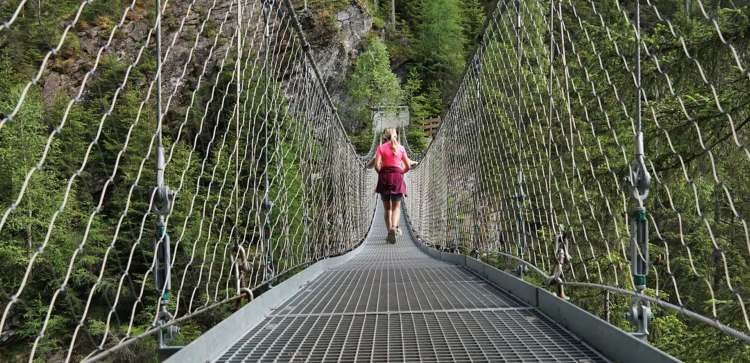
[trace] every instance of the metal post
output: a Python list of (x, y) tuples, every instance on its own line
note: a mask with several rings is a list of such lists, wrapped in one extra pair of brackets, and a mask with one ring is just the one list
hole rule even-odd
[[(548, 139), (546, 144), (548, 173), (547, 174), (547, 188), (551, 189), (552, 181), (552, 119), (554, 103), (553, 96), (554, 69), (553, 65), (555, 53), (554, 41), (555, 19), (555, 0), (550, 0), (549, 29), (548, 72), (547, 88), (548, 98)], [(561, 245), (556, 245), (554, 259), (555, 268), (553, 276), (559, 271), (559, 289), (558, 294), (561, 298), (565, 298), (564, 289), (562, 285), (564, 257), (567, 257), (567, 247), (563, 242), (561, 250)], [(552, 194), (548, 192), (548, 200), (550, 208), (550, 219), (551, 226), (554, 230), (557, 221), (554, 212)], [(564, 241), (565, 236), (563, 230), (560, 230), (556, 236), (556, 241)]]
[[(525, 197), (523, 187), (523, 175), (520, 169), (516, 177), (518, 177), (517, 182), (516, 197), (517, 221), (518, 229), (517, 254), (519, 258), (523, 258), (525, 251), (525, 222), (523, 212), (523, 205)], [(527, 266), (523, 263), (519, 263), (516, 271), (521, 278), (527, 269)]]
[(650, 176), (645, 165), (644, 150), (644, 136), (642, 130), (642, 112), (641, 45), (640, 0), (636, 2), (636, 78), (636, 103), (635, 116), (636, 120), (635, 141), (635, 155), (630, 167), (630, 174), (625, 185), (629, 187), (630, 194), (636, 203), (630, 214), (630, 224), (631, 234), (630, 239), (631, 269), (636, 296), (633, 297), (630, 308), (625, 317), (635, 326), (638, 331), (633, 334), (645, 340), (649, 337), (648, 322), (651, 317), (650, 304), (641, 297), (645, 288), (649, 265), (648, 244), (648, 228), (647, 213), (645, 207), (645, 201), (649, 193), (650, 181)]
[(170, 240), (166, 226), (166, 217), (171, 211), (173, 193), (166, 184), (164, 175), (166, 166), (165, 153), (163, 143), (162, 80), (163, 67), (161, 51), (162, 46), (161, 41), (162, 30), (161, 25), (162, 17), (161, 0), (156, 0), (156, 59), (157, 63), (156, 82), (156, 113), (157, 127), (156, 131), (157, 141), (157, 186), (154, 191), (155, 197), (152, 212), (159, 216), (156, 226), (156, 237), (155, 244), (156, 264), (154, 270), (154, 277), (157, 291), (161, 294), (160, 299), (160, 307), (157, 319), (157, 325), (160, 326), (159, 333), (159, 347), (161, 351), (169, 351), (173, 352), (180, 347), (169, 347), (166, 342), (179, 332), (179, 328), (173, 325), (167, 328), (160, 327), (173, 318), (167, 309), (171, 296), (171, 259)]
[[(262, 241), (266, 248), (266, 257), (265, 274), (269, 282), (267, 287), (271, 288), (274, 275), (273, 257), (270, 220), (270, 215), (273, 204), (270, 200), (270, 187), (267, 170), (263, 175), (264, 191), (264, 195), (262, 203), (263, 216), (262, 237)], [(273, 0), (264, 3), (265, 23), (264, 39), (266, 54), (265, 56), (268, 57), (270, 46), (270, 39), (271, 35), (270, 28), (270, 18), (271, 14), (270, 9), (273, 5)], [(267, 139), (271, 136), (269, 132), (269, 126), (266, 121), (263, 127), (266, 145), (268, 145)], [(268, 150), (263, 150), (263, 164), (267, 165), (270, 161)], [(265, 5), (269, 5), (269, 9), (266, 9)]]
[(611, 294), (609, 290), (605, 290), (605, 317), (607, 322), (611, 324)]
[(460, 253), (459, 242), (459, 235), (460, 233), (459, 228), (459, 224), (458, 219), (459, 221), (457, 202), (456, 204), (454, 200), (454, 205), (453, 234), (453, 245), (452, 252), (457, 254)]
[[(268, 282), (268, 288), (273, 287), (274, 270), (273, 261), (273, 247), (271, 239), (271, 223), (270, 219), (272, 204), (270, 198), (270, 187), (268, 179), (268, 167), (263, 175), (263, 200), (261, 207), (263, 214), (263, 224), (261, 232), (261, 243), (265, 246), (266, 254), (265, 276)], [(265, 45), (265, 56), (267, 62), (271, 46), (271, 10), (274, 4), (275, 0), (267, 0), (262, 3), (265, 26), (263, 36), (263, 41)], [(271, 137), (268, 127), (268, 119), (263, 124), (263, 139), (268, 146), (268, 138)], [(261, 162), (262, 165), (267, 165), (270, 161), (268, 154), (268, 150), (263, 150), (261, 154), (262, 155)], [(289, 3), (287, 5), (292, 13), (294, 9)], [(268, 95), (264, 92), (263, 97)]]
[[(479, 186), (479, 169), (482, 165), (477, 165), (478, 158), (474, 158), (473, 183), (472, 204), (473, 202), (473, 238), (474, 248), (477, 249), (481, 244), (481, 234), (479, 222), (479, 215), (480, 217), (478, 200)], [(478, 115), (480, 115), (482, 111), (481, 84), (481, 61), (483, 46), (483, 41), (480, 42), (474, 62), (474, 66), (476, 77), (475, 94), (478, 111)], [(480, 121), (475, 118), (472, 122), (472, 126), (476, 126)], [(480, 137), (477, 133), (476, 138)]]
[[(522, 258), (526, 247), (525, 225), (523, 209), (524, 201), (525, 197), (523, 187), (524, 179), (522, 166), (523, 162), (523, 158), (522, 145), (521, 141), (523, 124), (522, 115), (522, 92), (521, 83), (522, 61), (522, 52), (521, 29), (522, 25), (521, 0), (515, 0), (516, 16), (516, 42), (517, 62), (516, 66), (517, 92), (516, 96), (517, 104), (516, 117), (518, 138), (517, 142), (518, 158), (516, 193), (515, 197), (516, 201), (517, 223), (518, 232), (517, 241), (517, 252), (519, 257)], [(520, 263), (517, 267), (517, 273), (522, 278), (527, 268), (526, 264)]]
[[(272, 287), (272, 282), (274, 277), (273, 252), (270, 226), (271, 224), (270, 219), (270, 215), (273, 204), (272, 203), (269, 196), (270, 192), (270, 188), (267, 173), (264, 173), (264, 196), (262, 204), (262, 209), (264, 213), (263, 230), (263, 234), (262, 239), (265, 243), (266, 247), (266, 263), (265, 270), (267, 278), (269, 281), (269, 288)], [(265, 162), (268, 162), (267, 157)]]
[[(312, 143), (309, 139), (305, 144), (306, 152), (300, 154), (300, 160), (302, 180), (302, 195), (303, 217), (303, 239), (305, 255), (305, 261), (311, 261), (312, 252), (310, 247), (309, 238), (309, 233), (310, 219), (308, 207), (308, 185), (312, 186), (312, 178), (308, 181), (305, 175), (310, 175), (312, 172), (309, 156), (312, 152)], [(304, 85), (304, 94), (303, 103), (304, 117), (303, 122), (307, 125), (310, 119), (309, 112), (310, 107), (309, 102), (310, 97), (309, 92), (310, 81), (309, 76), (310, 72), (307, 59), (303, 58), (304, 69), (305, 71), (303, 79)], [(311, 131), (306, 131), (306, 137), (311, 138)]]
[[(453, 252), (459, 254), (461, 253), (460, 246), (460, 234), (459, 211), (459, 204), (458, 202), (459, 198), (457, 186), (459, 179), (455, 178), (451, 182), (452, 186), (451, 189), (453, 196), (452, 203), (454, 219), (453, 220)], [(449, 157), (450, 165), (457, 165), (456, 155), (452, 152)], [(455, 135), (459, 133), (457, 121), (453, 126), (453, 134)], [(455, 117), (459, 118), (461, 114), (457, 112)]]
[[(157, 149), (157, 202), (163, 202), (161, 192), (165, 185), (164, 175), (165, 163), (165, 159), (162, 135), (162, 77), (161, 36), (161, 0), (156, 0), (157, 13), (156, 24), (156, 56), (157, 60), (156, 89)], [(162, 292), (161, 300), (162, 304), (162, 310), (165, 310), (165, 305), (169, 302), (170, 280), (170, 272), (168, 267), (170, 262), (168, 237), (166, 232), (166, 228), (164, 214), (168, 213), (167, 209), (164, 213), (159, 213), (159, 220), (157, 223), (157, 242), (156, 240), (157, 265), (155, 275), (158, 290)]]

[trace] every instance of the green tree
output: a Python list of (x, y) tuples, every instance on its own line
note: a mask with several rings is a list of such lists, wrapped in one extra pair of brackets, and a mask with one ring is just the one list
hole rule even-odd
[(369, 41), (366, 51), (357, 58), (354, 69), (348, 84), (347, 94), (351, 102), (351, 108), (347, 111), (347, 115), (354, 129), (361, 131), (353, 136), (353, 140), (359, 152), (366, 152), (370, 147), (372, 136), (371, 108), (382, 105), (398, 105), (402, 102), (403, 94), (397, 76), (391, 71), (388, 51), (385, 45), (379, 39), (372, 37)]
[(475, 46), (472, 40), (479, 36), (485, 21), (485, 12), (482, 5), (479, 0), (463, 0), (464, 22), (463, 24), (466, 38), (471, 41), (467, 41), (467, 52), (471, 53), (471, 48)]
[(410, 110), (411, 122), (407, 130), (407, 139), (410, 147), (413, 152), (420, 153), (426, 148), (428, 141), (426, 134), (424, 132), (423, 127), (428, 119), (439, 116), (442, 109), (442, 103), (440, 91), (434, 84), (423, 91), (423, 82), (419, 73), (413, 68), (409, 74), (403, 88), (405, 101)]
[(429, 83), (443, 81), (443, 90), (452, 89), (461, 74), (465, 61), (465, 46), (467, 42), (464, 27), (464, 13), (461, 2), (457, 0), (431, 0), (422, 2), (421, 22), (418, 27), (417, 61), (423, 69), (425, 76), (425, 80)]

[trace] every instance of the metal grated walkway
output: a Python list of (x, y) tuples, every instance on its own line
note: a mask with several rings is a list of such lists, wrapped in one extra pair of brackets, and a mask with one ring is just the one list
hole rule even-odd
[(436, 260), (420, 251), (405, 232), (395, 245), (385, 243), (385, 228), (379, 210), (375, 222), (362, 250), (348, 262), (325, 272), (276, 309), (260, 324), (251, 330), (219, 357), (218, 362), (295, 361), (321, 362), (326, 361), (406, 362), (479, 361), (531, 362), (602, 362), (607, 360), (594, 350), (533, 308), (525, 305), (460, 267)]

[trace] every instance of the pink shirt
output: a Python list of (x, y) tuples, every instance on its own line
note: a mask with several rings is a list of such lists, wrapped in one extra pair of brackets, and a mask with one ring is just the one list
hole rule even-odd
[(390, 142), (385, 142), (378, 147), (375, 154), (381, 157), (381, 168), (392, 167), (398, 167), (403, 169), (402, 163), (403, 161), (404, 166), (407, 162), (407, 157), (405, 149), (402, 145), (398, 145), (396, 154), (393, 153)]

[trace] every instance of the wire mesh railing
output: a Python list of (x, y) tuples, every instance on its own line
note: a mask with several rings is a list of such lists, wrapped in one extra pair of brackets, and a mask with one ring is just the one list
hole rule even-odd
[[(339, 120), (290, 1), (219, 0), (182, 2), (162, 0), (158, 11), (139, 1), (111, 5), (119, 21), (106, 23), (100, 18), (85, 20), (98, 1), (84, 1), (70, 7), (71, 17), (49, 51), (41, 53), (35, 71), (18, 70), (19, 86), (3, 90), (0, 127), (0, 156), (11, 184), (0, 202), (0, 263), (4, 268), (0, 284), (0, 342), (23, 344), (22, 359), (94, 360), (115, 356), (137, 357), (136, 343), (156, 334), (162, 347), (169, 344), (170, 327), (183, 322), (196, 334), (238, 306), (288, 274), (319, 259), (347, 252), (365, 237), (374, 208), (374, 175), (366, 172)], [(81, 60), (80, 77), (69, 80), (70, 92), (60, 92), (53, 104), (43, 107), (42, 83), (75, 56)], [(16, 0), (0, 28), (2, 44), (33, 27), (33, 19), (17, 15), (32, 4)], [(91, 26), (103, 31), (84, 50), (71, 46)], [(34, 6), (63, 7), (71, 4), (40, 3)], [(193, 321), (201, 313), (207, 321)], [(11, 73), (14, 65), (2, 64)], [(133, 29), (145, 29), (141, 37)]]
[(748, 86), (747, 23), (750, 8), (747, 3), (710, 1), (593, 1), (589, 0), (535, 1), (500, 1), (434, 140), (416, 170), (407, 177), (411, 195), (406, 201), (412, 225), (422, 240), (443, 249), (476, 255), (540, 284), (559, 285), (555, 292), (625, 329), (631, 324), (635, 333), (683, 359), (742, 359), (748, 357), (749, 321), (750, 239), (747, 224), (750, 167)]

